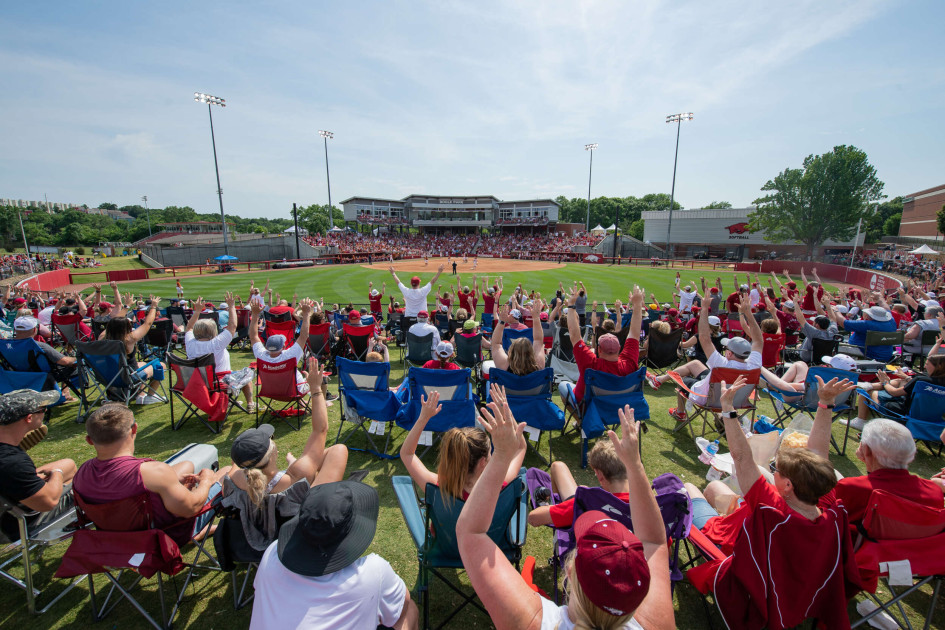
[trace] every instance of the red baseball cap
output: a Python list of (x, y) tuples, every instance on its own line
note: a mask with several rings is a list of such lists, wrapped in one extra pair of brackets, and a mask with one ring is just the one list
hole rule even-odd
[(620, 352), (620, 344), (619, 340), (615, 335), (608, 333), (601, 336), (597, 341), (597, 346), (600, 351), (607, 354), (616, 354)]
[(612, 615), (621, 616), (633, 613), (644, 599), (648, 591), (650, 583), (650, 573), (641, 541), (622, 524), (599, 510), (582, 513), (575, 523), (574, 528), (577, 541), (575, 563), (576, 574), (584, 592), (592, 603)]
[(13, 304), (16, 305), (21, 305), (26, 303), (26, 299), (21, 297), (18, 297), (13, 300)]
[(418, 285), (422, 282), (419, 276), (415, 276), (411, 278), (411, 285)]
[(719, 291), (718, 287), (711, 287), (710, 289), (710, 293), (718, 293)]
[(357, 310), (353, 310), (351, 311), (350, 311), (348, 316), (349, 320), (360, 320), (361, 316), (360, 312), (356, 311)]
[(98, 306), (99, 310), (103, 311), (111, 309), (113, 306), (111, 303), (104, 301), (98, 303)]
[(671, 308), (667, 311), (670, 316), (674, 316), (678, 315), (678, 310), (675, 308)]
[(418, 312), (417, 317), (420, 318), (429, 318), (429, 314), (426, 310), (422, 310)]

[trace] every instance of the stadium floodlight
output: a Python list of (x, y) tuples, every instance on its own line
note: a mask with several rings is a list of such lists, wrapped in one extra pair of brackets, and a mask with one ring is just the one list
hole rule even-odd
[(228, 249), (228, 238), (224, 211), (222, 199), (222, 188), (220, 184), (220, 180), (212, 117), (212, 106), (215, 105), (222, 107), (226, 106), (225, 99), (204, 93), (194, 92), (194, 100), (199, 103), (207, 104), (210, 121), (210, 126), (216, 177), (221, 219), (221, 225), (223, 236), (224, 254), (229, 256)]
[(669, 210), (669, 214), (665, 247), (666, 247), (665, 253), (669, 258), (671, 250), (671, 242), (670, 244), (672, 218), (674, 199), (674, 194), (679, 143), (681, 121), (693, 121), (693, 112), (679, 113), (666, 116), (666, 123), (677, 123), (677, 129), (676, 147), (675, 151), (673, 175), (671, 191), (671, 200)]
[(598, 143), (585, 144), (585, 150), (590, 152), (589, 178), (588, 189), (587, 209), (586, 216), (586, 232), (589, 232), (589, 214), (591, 194), (592, 164), (593, 165), (593, 151), (599, 147)]
[(146, 208), (146, 212), (149, 229), (149, 237), (153, 236), (150, 220), (148, 203), (148, 199), (147, 195), (141, 197), (141, 199), (144, 203)]
[(329, 166), (328, 159), (327, 140), (334, 137), (334, 133), (326, 130), (319, 130), (318, 133), (324, 140), (324, 144), (326, 167), (326, 175), (328, 194), (328, 208), (329, 212), (330, 228), (334, 229), (333, 218), (333, 214), (331, 202)]

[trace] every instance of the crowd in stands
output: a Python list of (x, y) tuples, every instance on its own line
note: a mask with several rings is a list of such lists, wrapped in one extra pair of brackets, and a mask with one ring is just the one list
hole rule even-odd
[[(347, 478), (348, 449), (342, 442), (328, 447), (329, 373), (341, 359), (388, 364), (393, 349), (424, 339), (422, 370), (458, 372), (471, 360), (459, 348), (471, 346), (472, 364), (484, 373), (477, 423), (443, 430), (436, 471), (421, 461), (418, 450), (432, 422), (442, 421), (446, 394), (434, 390), (417, 402), (418, 413), (400, 446), (399, 460), (421, 494), (430, 484), (459, 511), (455, 524), (456, 547), (472, 587), (497, 628), (675, 628), (671, 572), (675, 565), (663, 515), (641, 457), (643, 390), (675, 386), (672, 423), (682, 429), (704, 411), (731, 455), (730, 480), (683, 486), (700, 547), (712, 545), (711, 559), (690, 571), (689, 580), (711, 592), (730, 628), (792, 627), (811, 616), (832, 628), (849, 628), (847, 601), (868, 586), (853, 549), (875, 491), (885, 491), (924, 509), (945, 511), (945, 471), (925, 479), (909, 472), (918, 439), (904, 421), (924, 384), (945, 388), (945, 286), (940, 271), (886, 294), (851, 288), (831, 294), (817, 274), (746, 276), (727, 288), (720, 278), (684, 283), (678, 273), (671, 301), (660, 303), (635, 285), (619, 296), (596, 295), (580, 281), (544, 296), (522, 284), (506, 288), (501, 276), (456, 277), (443, 288), (443, 265), (428, 283), (415, 277), (367, 284), (365, 308), (294, 296), (289, 300), (251, 283), (246, 301), (228, 291), (220, 303), (177, 297), (162, 311), (159, 298), (125, 294), (112, 282), (110, 302), (97, 285), (90, 296), (60, 293), (48, 302), (28, 291), (6, 287), (0, 316), (18, 339), (35, 339), (50, 362), (74, 370), (73, 342), (58, 324), (71, 317), (83, 337), (118, 341), (141, 385), (137, 405), (161, 404), (166, 358), (136, 356), (149, 331), (166, 318), (189, 360), (212, 355), (220, 385), (257, 410), (250, 382), (286, 372), (291, 393), (310, 407), (310, 434), (302, 453), (281, 455), (270, 424), (243, 431), (231, 442), (230, 463), (214, 471), (186, 461), (171, 464), (150, 460), (135, 451), (136, 421), (132, 407), (109, 401), (89, 415), (84, 426), (94, 455), (80, 465), (68, 459), (37, 465), (19, 445), (42, 428), (44, 408), (59, 402), (58, 392), (21, 390), (0, 395), (0, 495), (36, 511), (28, 526), (37, 527), (79, 504), (102, 506), (145, 495), (157, 527), (179, 536), (182, 544), (214, 532), (206, 507), (218, 496), (237, 516), (249, 546), (260, 554), (250, 628), (417, 628), (419, 611), (402, 576), (379, 554), (364, 555), (376, 534), (380, 501), (375, 487)], [(550, 461), (546, 484), (529, 487), (531, 535), (542, 535), (546, 526), (573, 533), (573, 548), (563, 560), (564, 594), (560, 605), (518, 572), (490, 532), (502, 489), (519, 479), (535, 418), (517, 415), (497, 376), (527, 377), (551, 367), (561, 402), (589, 432), (588, 400), (598, 396), (591, 379), (613, 377), (636, 396), (608, 410), (587, 459), (602, 491), (614, 499), (610, 512), (578, 506), (574, 462)], [(479, 236), (347, 236), (329, 241), (352, 252), (384, 251), (447, 256), (474, 252)], [(775, 391), (782, 406), (800, 406), (813, 395), (812, 424), (803, 430), (747, 421), (748, 392)], [(856, 451), (868, 474), (840, 478), (828, 455), (836, 409), (849, 399), (850, 415), (838, 421), (861, 434)], [(517, 247), (572, 247), (588, 240), (508, 236), (482, 239), (479, 252), (498, 255)], [(249, 341), (256, 369), (232, 373), (229, 352), (242, 338)], [(755, 439), (780, 427), (785, 433), (762, 462)], [(875, 332), (900, 336), (890, 343), (872, 343)], [(405, 382), (392, 395), (404, 405), (409, 392)], [(7, 520), (0, 522), (8, 536), (17, 537)]]
[(340, 254), (367, 254), (391, 256), (395, 259), (431, 257), (472, 256), (478, 255), (498, 257), (515, 255), (520, 252), (572, 253), (577, 246), (595, 246), (601, 241), (601, 237), (588, 235), (570, 236), (539, 234), (464, 235), (458, 234), (435, 235), (431, 234), (399, 234), (395, 233), (372, 235), (350, 232), (337, 234), (304, 236), (302, 240), (313, 246), (335, 246)]

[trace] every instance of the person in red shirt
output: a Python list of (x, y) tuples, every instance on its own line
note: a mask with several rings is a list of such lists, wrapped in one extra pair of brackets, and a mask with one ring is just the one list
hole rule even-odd
[[(457, 300), (459, 308), (465, 309), (471, 318), (475, 319), (475, 291), (470, 289), (468, 285), (462, 286), (460, 289), (461, 281), (458, 275), (457, 278)], [(474, 287), (477, 287), (478, 283), (476, 275), (474, 278)]]
[(429, 369), (456, 370), (462, 369), (457, 364), (451, 361), (454, 353), (453, 345), (449, 342), (445, 341), (441, 341), (437, 345), (433, 353), (436, 357), (423, 364), (422, 368)]
[[(775, 474), (773, 484), (763, 480), (744, 434), (737, 426), (738, 419), (727, 418), (734, 395), (723, 396), (721, 403), (730, 449), (735, 462), (736, 477), (740, 488), (751, 490), (756, 481), (767, 484), (787, 505), (791, 514), (799, 515), (815, 522), (827, 511), (834, 509), (837, 505), (835, 492), (836, 480), (828, 458), (833, 402), (838, 395), (856, 387), (848, 380), (833, 379), (826, 384), (817, 376), (820, 403), (808, 441), (807, 447), (802, 449), (781, 449), (776, 457), (775, 468), (781, 472)], [(738, 497), (726, 484), (713, 481), (707, 486), (704, 494), (692, 484), (684, 484), (693, 502), (693, 523), (726, 554), (731, 554), (744, 523), (758, 502), (752, 503), (746, 492), (745, 503), (729, 514), (720, 517), (714, 506), (723, 508), (736, 504)], [(785, 457), (793, 458), (793, 451), (806, 451), (802, 455), (803, 464), (790, 463), (785, 467)], [(771, 497), (769, 491), (756, 491), (756, 496)], [(808, 471), (803, 475), (788, 470), (799, 471), (800, 464)], [(740, 377), (727, 392), (745, 380)], [(794, 484), (803, 484), (811, 486), (798, 489)]]
[[(832, 406), (836, 396), (855, 387), (850, 381), (819, 381), (820, 404), (806, 448), (781, 448), (776, 457), (772, 484), (763, 478), (733, 406), (735, 394), (747, 381), (740, 376), (731, 387), (723, 388), (721, 399), (722, 416), (739, 487), (746, 489), (741, 523), (722, 549), (728, 557), (712, 561), (689, 572), (689, 577), (700, 590), (711, 589), (724, 619), (739, 620), (738, 628), (794, 627), (811, 613), (831, 628), (849, 627), (846, 599), (859, 589), (860, 579), (854, 557), (847, 516), (844, 506), (836, 501), (823, 508), (821, 501), (837, 484), (834, 470), (828, 459)], [(705, 524), (705, 516), (712, 511), (705, 498), (690, 484), (685, 485), (693, 499), (693, 525), (704, 524), (703, 533), (715, 540), (710, 531), (714, 522), (733, 517), (711, 518)]]
[[(484, 304), (484, 312), (482, 318), (482, 326), (490, 330), (493, 326), (493, 314), (495, 310), (495, 302), (501, 298), (502, 291), (501, 278), (499, 278), (496, 284), (487, 288), (488, 282), (488, 276), (483, 283), (482, 297)], [(477, 285), (474, 280), (474, 287)]]
[[(528, 513), (528, 524), (534, 526), (548, 525), (566, 529), (572, 526), (574, 517), (573, 498), (577, 488), (573, 475), (567, 465), (561, 461), (554, 461), (549, 470), (552, 481), (551, 491), (557, 493), (563, 500), (555, 505), (541, 505)], [(600, 487), (625, 502), (629, 502), (629, 485), (626, 469), (610, 441), (601, 439), (597, 441), (588, 454), (588, 463), (596, 476)]]
[(669, 324), (671, 331), (685, 326), (679, 315), (679, 311), (675, 308), (669, 308), (665, 317), (661, 320)]
[(743, 299), (746, 300), (748, 299), (749, 288), (747, 284), (743, 284), (739, 286), (738, 290), (730, 294), (726, 299), (727, 308), (729, 313), (738, 313), (738, 305)]
[(577, 385), (563, 380), (559, 386), (559, 392), (563, 400), (576, 406), (582, 401), (584, 393), (584, 373), (588, 368), (620, 376), (625, 376), (637, 370), (639, 359), (639, 342), (644, 306), (644, 293), (635, 285), (631, 298), (633, 309), (629, 333), (622, 350), (616, 336), (612, 334), (602, 335), (597, 342), (597, 355), (585, 344), (580, 333), (579, 317), (574, 307), (578, 294), (573, 288), (566, 302), (568, 331), (571, 339), (580, 339), (573, 347), (573, 355), (580, 371)]
[(370, 311), (376, 320), (380, 320), (382, 315), (382, 302), (386, 289), (386, 282), (382, 284), (382, 289), (379, 293), (373, 286), (373, 282), (369, 282), (369, 297)]
[[(851, 525), (855, 525), (865, 516), (870, 494), (875, 489), (882, 489), (919, 504), (938, 509), (945, 507), (945, 488), (931, 481), (910, 473), (907, 468), (916, 455), (915, 439), (905, 426), (892, 420), (879, 418), (872, 420), (865, 425), (856, 455), (858, 459), (866, 464), (867, 474), (863, 476), (846, 477), (840, 480), (834, 492), (836, 499), (843, 503), (848, 513)], [(833, 499), (829, 494), (825, 499)]]

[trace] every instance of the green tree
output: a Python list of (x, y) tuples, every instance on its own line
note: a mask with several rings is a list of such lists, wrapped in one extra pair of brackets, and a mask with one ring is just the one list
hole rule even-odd
[(900, 214), (896, 214), (889, 217), (884, 224), (884, 235), (894, 236), (898, 236), (902, 215)]
[[(903, 209), (903, 198), (899, 196), (881, 203), (871, 206), (864, 221), (864, 230), (866, 237), (866, 243), (874, 243), (879, 242), (884, 235), (890, 235), (885, 229), (885, 225), (888, 219), (894, 215), (898, 214), (901, 216)], [(898, 235), (898, 230), (897, 232), (891, 235)]]
[(725, 201), (713, 201), (703, 207), (703, 209), (727, 209), (732, 208), (732, 203)]
[[(322, 205), (314, 204), (312, 205), (298, 208), (298, 221), (300, 228), (304, 228), (310, 234), (326, 234), (330, 226), (328, 215), (328, 205)], [(335, 217), (340, 217), (339, 211), (336, 207), (333, 212)]]
[(627, 234), (628, 235), (641, 241), (643, 240), (644, 230), (644, 220), (640, 219), (633, 222), (628, 229)]
[(827, 240), (846, 241), (854, 236), (859, 219), (868, 216), (866, 199), (881, 199), (884, 185), (876, 176), (875, 168), (869, 163), (866, 153), (852, 146), (841, 145), (822, 155), (810, 155), (804, 160), (802, 169), (786, 169), (764, 185), (761, 189), (770, 193), (756, 200), (757, 210), (749, 215), (752, 228), (762, 230), (768, 240), (780, 243), (794, 241), (807, 244), (809, 257), (813, 257), (816, 248)]
[(945, 204), (943, 204), (942, 208), (936, 213), (937, 231), (939, 233), (945, 233)]
[(116, 205), (117, 204), (104, 202), (105, 203), (100, 203), (98, 206), (99, 209), (112, 210), (118, 210), (118, 206)]

